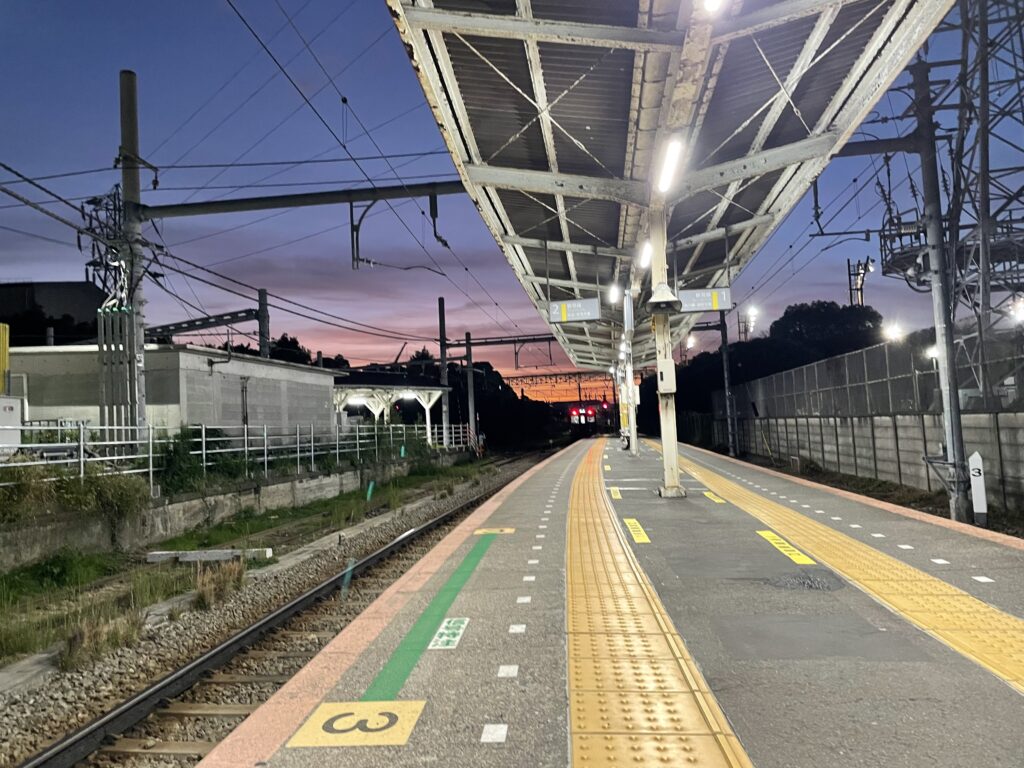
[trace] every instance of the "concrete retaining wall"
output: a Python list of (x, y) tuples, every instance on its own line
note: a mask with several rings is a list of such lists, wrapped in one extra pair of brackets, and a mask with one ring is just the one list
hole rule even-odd
[[(923, 461), (924, 455), (938, 455), (943, 439), (941, 416), (936, 414), (908, 414), (867, 417), (839, 417), (741, 418), (738, 425), (739, 447), (747, 453), (768, 457), (788, 463), (792, 457), (813, 461), (823, 468), (852, 475), (875, 478), (930, 491), (941, 490), (941, 485)], [(1024, 413), (967, 413), (962, 416), (966, 455), (979, 453), (984, 459), (989, 505), (1024, 517)], [(715, 420), (714, 441), (716, 446), (724, 447), (726, 440), (724, 420)]]
[[(137, 520), (129, 521), (112, 530), (105, 520), (94, 518), (79, 518), (72, 515), (50, 515), (18, 525), (0, 527), (0, 573), (44, 559), (67, 547), (86, 552), (140, 549), (204, 525), (212, 525), (229, 519), (245, 508), (251, 508), (262, 514), (273, 510), (298, 506), (361, 488), (362, 481), (358, 470), (344, 473), (309, 477), (263, 486), (256, 485), (239, 491), (184, 499), (155, 505)], [(407, 475), (412, 462), (403, 461), (363, 468), (366, 478), (381, 483), (395, 477)], [(442, 454), (435, 458), (435, 464), (450, 466), (457, 458), (457, 454)]]

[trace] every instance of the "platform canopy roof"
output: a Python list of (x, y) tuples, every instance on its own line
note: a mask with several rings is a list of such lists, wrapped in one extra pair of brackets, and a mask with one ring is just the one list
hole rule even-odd
[[(653, 340), (645, 308), (650, 279), (636, 266), (637, 247), (646, 239), (647, 209), (666, 143), (680, 137), (684, 148), (682, 171), (669, 195), (669, 275), (686, 287), (726, 286), (747, 263), (847, 139), (952, 5), (948, 0), (506, 0), (387, 0), (462, 180), (521, 283), (544, 318), (548, 301), (603, 296), (602, 320), (553, 325), (551, 329), (577, 366), (603, 369), (616, 359), (623, 310), (603, 299), (611, 282), (631, 287), (638, 301), (633, 360), (641, 366), (654, 361)], [(681, 314), (672, 324), (678, 341), (697, 318)]]

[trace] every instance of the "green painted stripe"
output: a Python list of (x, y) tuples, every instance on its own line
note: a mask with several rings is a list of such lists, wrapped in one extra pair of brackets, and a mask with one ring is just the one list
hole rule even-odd
[(484, 534), (472, 548), (447, 581), (431, 601), (362, 696), (361, 701), (390, 701), (396, 698), (446, 616), (449, 609), (495, 538), (496, 534)]

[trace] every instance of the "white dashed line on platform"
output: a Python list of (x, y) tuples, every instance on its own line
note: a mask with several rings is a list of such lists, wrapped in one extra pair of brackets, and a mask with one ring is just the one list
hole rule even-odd
[(871, 533), (871, 536), (875, 538), (885, 538), (885, 534), (879, 533)]
[(843, 519), (839, 516), (831, 516), (830, 519), (834, 521), (840, 521)]
[(520, 596), (516, 599), (517, 604), (528, 604), (532, 602), (532, 596)]
[(949, 561), (941, 558), (932, 558), (931, 561), (932, 562), (936, 564), (943, 565), (949, 564)]
[(524, 576), (522, 580), (525, 582), (533, 582), (536, 580), (536, 576), (530, 575), (526, 575), (528, 576)]
[(986, 576), (973, 576), (972, 578), (977, 581), (983, 583), (991, 583), (995, 580)]
[(824, 514), (824, 510), (819, 509), (815, 509), (814, 512), (817, 514)]
[(500, 665), (498, 669), (497, 678), (516, 678), (518, 675), (519, 665)]
[(522, 634), (526, 632), (526, 624), (511, 624), (508, 630), (510, 634)]
[(898, 548), (905, 550), (911, 550), (915, 548), (911, 545), (904, 544), (900, 544), (899, 543)]
[(537, 559), (531, 559), (527, 561), (528, 566), (529, 565), (534, 565), (539, 564), (539, 560)]
[(480, 739), (481, 743), (505, 743), (507, 736), (508, 724), (485, 724), (483, 730), (482, 735)]
[(542, 550), (542, 545), (535, 545), (531, 547), (532, 550), (537, 551)]
[(862, 528), (863, 527), (859, 524), (850, 524), (849, 528), (858, 529)]

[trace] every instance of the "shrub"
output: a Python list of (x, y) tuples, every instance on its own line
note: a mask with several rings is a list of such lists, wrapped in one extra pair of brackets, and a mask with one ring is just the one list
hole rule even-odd
[(198, 436), (192, 428), (183, 427), (176, 436), (161, 447), (159, 453), (162, 470), (160, 477), (161, 488), (164, 493), (171, 494), (191, 492), (201, 490), (204, 484), (204, 475), (201, 457), (190, 453), (194, 446), (194, 441)]

